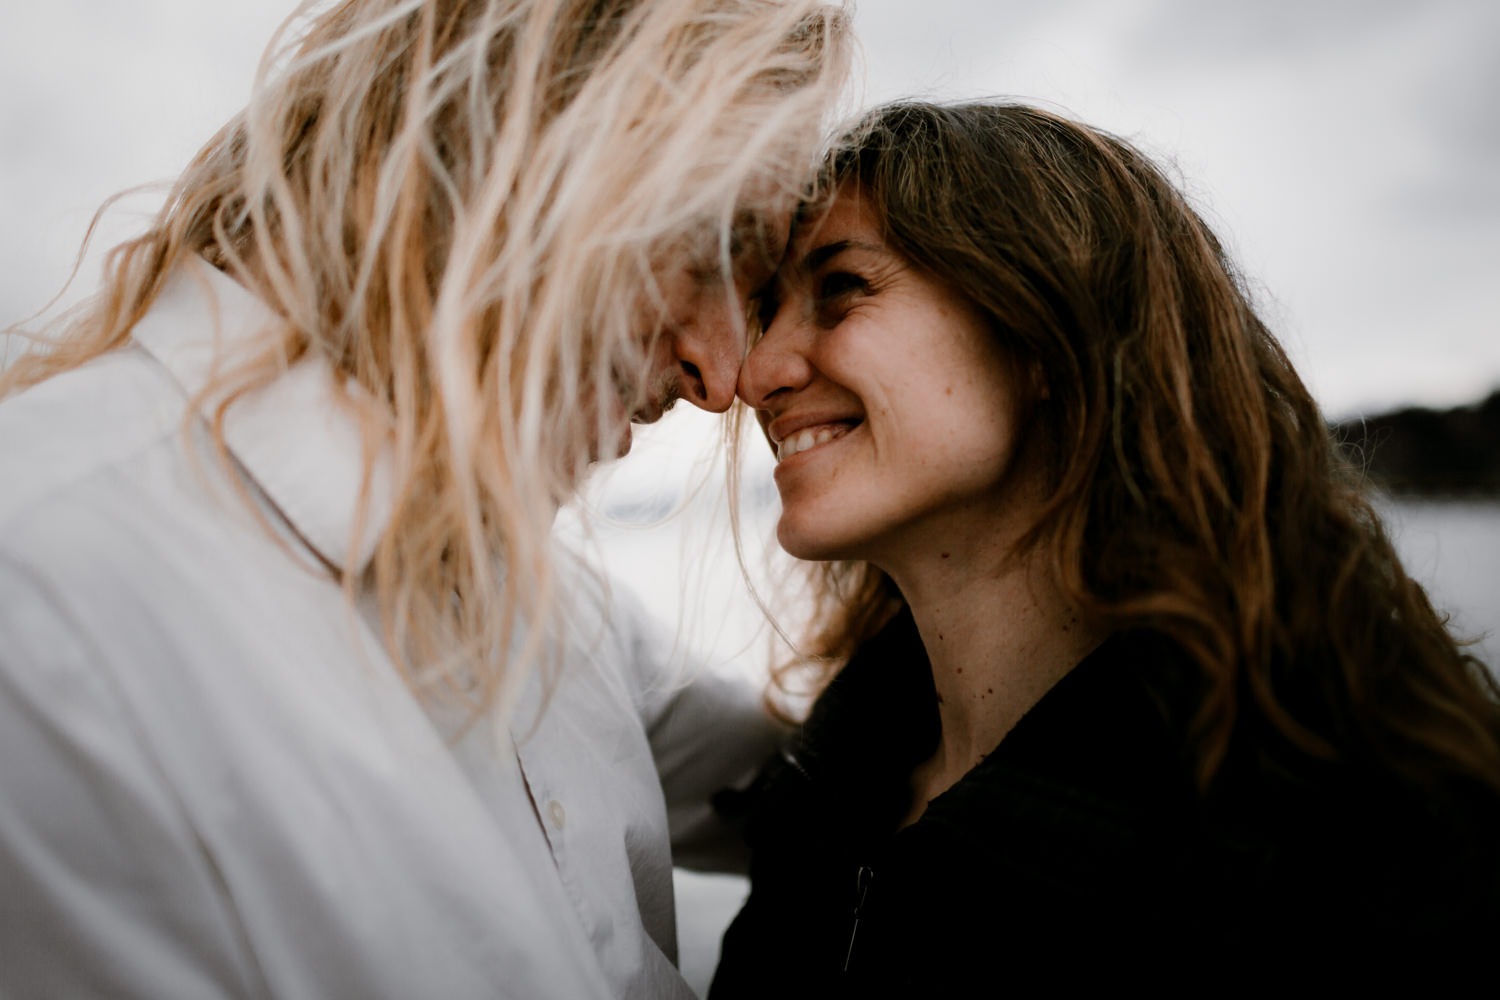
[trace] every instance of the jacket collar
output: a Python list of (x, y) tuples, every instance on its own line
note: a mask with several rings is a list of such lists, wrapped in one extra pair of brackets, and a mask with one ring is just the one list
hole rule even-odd
[[(365, 474), (363, 434), (354, 402), (366, 394), (350, 379), (339, 392), (338, 375), (325, 359), (310, 354), (232, 403), (225, 412), (222, 437), (229, 452), (292, 527), (325, 561), (342, 570), (361, 571), (369, 562), (392, 513), (392, 479), (389, 447), (381, 447), (369, 467), (369, 501), (357, 539), (353, 536)], [(220, 374), (259, 351), (285, 321), (243, 287), (196, 256), (172, 273), (153, 305), (133, 330), (133, 340), (167, 369), (189, 399), (196, 398)], [(200, 412), (210, 421), (224, 393), (212, 392), (200, 400)]]

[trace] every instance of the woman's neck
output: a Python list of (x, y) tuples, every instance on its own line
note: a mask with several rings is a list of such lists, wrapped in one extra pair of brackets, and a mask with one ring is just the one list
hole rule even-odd
[(972, 565), (946, 555), (924, 572), (908, 573), (895, 580), (909, 602), (930, 661), (937, 694), (941, 733), (937, 751), (913, 773), (914, 801), (908, 823), (921, 814), (929, 800), (949, 788), (993, 750), (1025, 713), (1105, 637), (1103, 631), (1086, 621), (1058, 587), (1030, 565), (1008, 558), (1001, 567)]

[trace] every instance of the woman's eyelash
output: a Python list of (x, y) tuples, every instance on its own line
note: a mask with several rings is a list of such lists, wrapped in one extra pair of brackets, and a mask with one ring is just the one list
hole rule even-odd
[(780, 307), (778, 291), (772, 284), (758, 291), (753, 297), (751, 303), (751, 314), (756, 321), (761, 331), (767, 331)]
[(836, 299), (849, 294), (866, 291), (868, 283), (862, 278), (852, 273), (843, 271), (834, 271), (824, 275), (817, 281), (817, 295), (820, 300)]
[[(838, 308), (847, 297), (867, 292), (871, 286), (867, 280), (849, 271), (831, 271), (816, 277), (811, 283), (811, 304), (821, 313), (831, 308)], [(762, 333), (768, 330), (782, 306), (782, 289), (773, 281), (752, 295), (750, 302), (750, 315)]]

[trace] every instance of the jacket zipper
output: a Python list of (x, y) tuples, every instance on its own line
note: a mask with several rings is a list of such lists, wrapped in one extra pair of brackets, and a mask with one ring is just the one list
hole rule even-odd
[(857, 894), (852, 916), (853, 920), (843, 971), (848, 974), (852, 961), (852, 957), (860, 920), (874, 876), (874, 870), (867, 866), (861, 866), (857, 872), (856, 886)]

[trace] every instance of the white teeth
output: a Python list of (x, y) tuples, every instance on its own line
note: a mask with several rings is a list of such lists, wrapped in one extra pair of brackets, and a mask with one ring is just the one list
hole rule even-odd
[(781, 442), (778, 453), (778, 461), (782, 461), (804, 451), (842, 436), (851, 428), (846, 424), (833, 424), (804, 429), (793, 434)]

